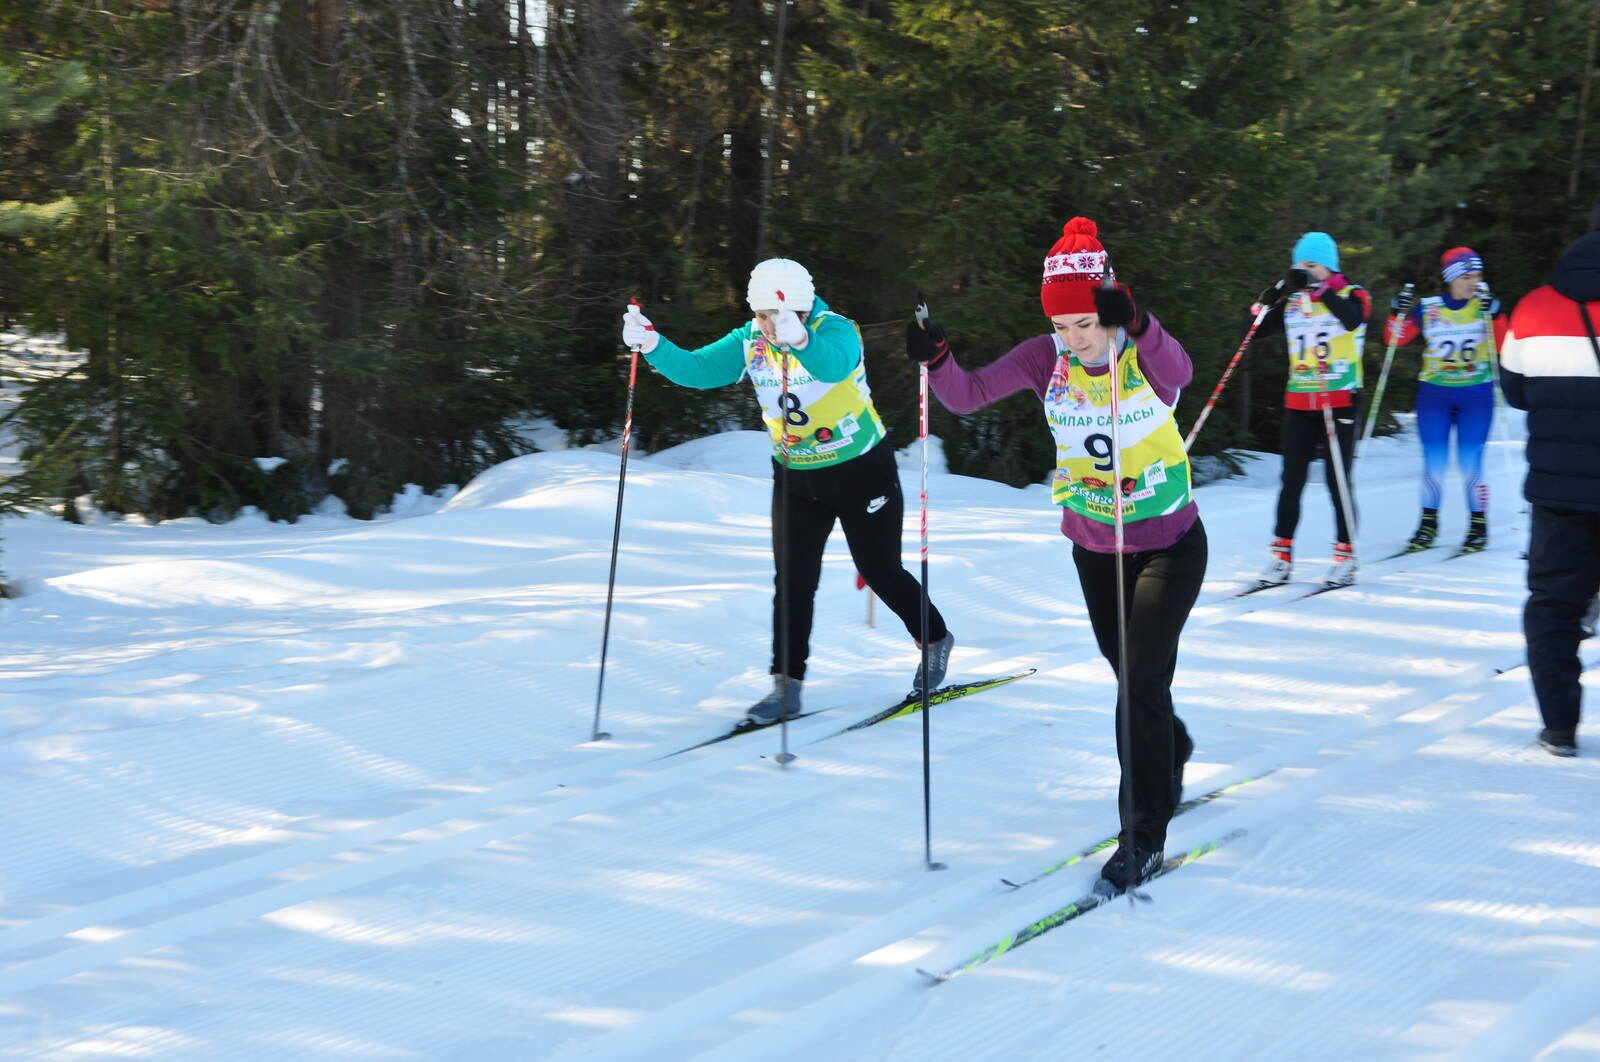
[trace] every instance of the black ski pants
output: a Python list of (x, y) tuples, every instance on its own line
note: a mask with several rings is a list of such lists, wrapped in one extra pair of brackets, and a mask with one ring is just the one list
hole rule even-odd
[(1555, 508), (1534, 503), (1527, 578), (1530, 594), (1523, 614), (1529, 669), (1545, 727), (1575, 731), (1579, 720), (1581, 699), (1579, 646), (1582, 639), (1580, 620), (1600, 586), (1600, 512)]
[[(1311, 463), (1320, 453), (1324, 461), (1325, 474), (1335, 513), (1337, 541), (1353, 542), (1340, 501), (1337, 480), (1331, 458), (1327, 452), (1327, 434), (1324, 413), (1320, 410), (1289, 410), (1285, 411), (1282, 433), (1283, 471), (1274, 533), (1276, 538), (1293, 539), (1300, 518), (1301, 498)], [(1353, 406), (1332, 411), (1347, 482), (1354, 495), (1353, 469), (1359, 401), (1359, 397)], [(1358, 519), (1353, 495), (1349, 504), (1352, 517)]]
[[(782, 468), (775, 461), (772, 503), (775, 586), (773, 609), (773, 675), (783, 672), (782, 640), (785, 580), (781, 535), (788, 533), (788, 590), (793, 602), (788, 624), (788, 675), (800, 681), (805, 677), (815, 598), (826, 544), (836, 521), (842, 526), (853, 561), (870, 588), (901, 621), (914, 640), (921, 638), (921, 585), (903, 566), (901, 556), (904, 500), (892, 447), (885, 441), (859, 457), (835, 466), (803, 470), (790, 468), (784, 493)], [(948, 634), (942, 614), (929, 602), (929, 641), (939, 641)]]
[[(1119, 755), (1124, 766), (1120, 799), (1126, 800), (1131, 773), (1133, 822), (1125, 825), (1146, 848), (1162, 848), (1177, 799), (1173, 784), (1175, 769), (1194, 747), (1182, 721), (1176, 716), (1171, 695), (1181, 632), (1199, 593), (1207, 567), (1208, 543), (1203, 525), (1198, 519), (1182, 539), (1167, 549), (1124, 554), (1124, 577), (1126, 589), (1128, 664), (1126, 676), (1131, 717), (1131, 751), (1123, 748), (1120, 703), (1117, 732)], [(1073, 553), (1098, 647), (1117, 675), (1123, 675), (1118, 653), (1116, 555), (1093, 552), (1075, 545)]]

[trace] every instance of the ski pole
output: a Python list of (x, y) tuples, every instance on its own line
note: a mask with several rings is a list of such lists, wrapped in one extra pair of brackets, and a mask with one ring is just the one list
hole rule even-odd
[[(1375, 390), (1366, 425), (1360, 440), (1362, 447), (1372, 437), (1393, 359), (1404, 325), (1404, 320), (1414, 301), (1414, 284), (1407, 282), (1395, 301), (1398, 316), (1389, 330), (1389, 340), (1378, 384)], [(1356, 447), (1358, 453), (1361, 447)]]
[[(1339, 495), (1339, 503), (1349, 537), (1349, 544), (1354, 547), (1356, 535), (1356, 525), (1354, 519), (1349, 484), (1344, 465), (1342, 451), (1337, 435), (1332, 407), (1325, 402), (1323, 409), (1330, 459), (1333, 463), (1335, 479)], [(1332, 393), (1325, 389), (1322, 393), (1326, 397)], [(1355, 452), (1353, 448), (1352, 460)]]
[[(928, 364), (919, 362), (919, 436), (921, 452), (920, 529), (921, 566), (920, 623), (922, 708), (923, 770), (925, 841), (925, 865), (928, 870), (946, 869), (945, 863), (933, 861), (931, 854), (931, 739), (929, 669), (929, 597), (928, 504), (928, 442), (930, 409)], [(919, 289), (916, 319), (919, 328), (925, 331), (929, 313), (925, 297)]]
[[(1357, 531), (1354, 516), (1354, 508), (1332, 409), (1325, 365), (1326, 357), (1318, 356), (1317, 361), (1317, 371), (1324, 422), (1326, 431), (1329, 460), (1332, 464), (1340, 511), (1343, 516), (1349, 543), (1354, 550)], [(1352, 448), (1352, 461), (1355, 456)]]
[[(609, 739), (611, 735), (600, 730), (600, 722), (618, 556), (624, 495), (625, 478), (631, 438), (633, 407), (640, 351), (640, 346), (633, 346), (631, 355), (620, 457), (619, 477), (604, 622), (599, 674), (591, 740), (598, 741)], [(630, 301), (631, 312), (638, 312), (640, 302), (635, 298)]]
[[(1120, 808), (1123, 840), (1127, 846), (1130, 883), (1127, 890), (1131, 901), (1140, 898), (1136, 881), (1131, 880), (1138, 869), (1134, 828), (1134, 806), (1133, 744), (1128, 676), (1127, 627), (1127, 589), (1125, 583), (1125, 523), (1118, 393), (1121, 382), (1119, 354), (1127, 339), (1120, 326), (1113, 334), (1108, 347), (1108, 364), (1112, 474), (1117, 623), (1117, 704), (1120, 762), (1122, 777)], [(1115, 287), (1114, 273), (1108, 256), (1101, 287), (1109, 291)]]
[[(1189, 450), (1212, 411), (1236, 368), (1241, 361), (1253, 337), (1274, 304), (1268, 303), (1258, 312), (1239, 347), (1227, 367), (1184, 442), (1185, 453)], [(1281, 278), (1272, 289), (1280, 293), (1285, 281)]]
[[(1499, 387), (1498, 352), (1492, 313), (1493, 299), (1486, 282), (1479, 280), (1476, 295), (1481, 306), (1485, 324), (1485, 341), (1488, 348), (1495, 407), (1494, 418), (1496, 429), (1495, 433), (1504, 445), (1512, 442), (1509, 422), (1511, 415)], [(1500, 447), (1507, 480), (1513, 484), (1516, 480), (1516, 466), (1507, 446)], [(1487, 513), (1487, 497), (1485, 497), (1485, 513)], [(1487, 479), (1482, 489), (1487, 490)]]
[[(780, 702), (780, 751), (775, 761), (781, 766), (786, 766), (797, 758), (789, 750), (788, 733), (790, 674), (791, 658), (789, 640), (791, 603), (790, 594), (789, 532), (786, 524), (789, 465), (789, 352), (775, 346), (774, 351), (780, 366), (780, 447), (781, 457), (780, 480), (775, 517), (777, 523), (780, 609), (778, 616), (780, 651), (780, 665), (783, 691)], [(781, 291), (779, 295), (780, 311), (786, 307)]]

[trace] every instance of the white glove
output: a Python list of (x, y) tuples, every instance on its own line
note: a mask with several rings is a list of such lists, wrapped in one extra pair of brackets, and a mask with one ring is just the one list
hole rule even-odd
[(778, 343), (793, 350), (803, 350), (809, 342), (809, 331), (795, 312), (786, 308), (780, 308), (774, 317), (774, 331)]
[(649, 320), (644, 316), (637, 304), (632, 304), (624, 315), (623, 321), (622, 338), (623, 344), (630, 349), (637, 349), (643, 354), (647, 355), (653, 351), (660, 341), (660, 337)]

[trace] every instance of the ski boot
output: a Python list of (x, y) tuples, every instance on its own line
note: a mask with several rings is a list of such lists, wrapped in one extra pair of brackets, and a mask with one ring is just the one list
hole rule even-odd
[(1358, 564), (1353, 543), (1341, 542), (1334, 545), (1334, 561), (1323, 581), (1324, 588), (1337, 588), (1355, 584)]
[(775, 674), (773, 690), (746, 711), (745, 720), (752, 725), (764, 726), (779, 723), (784, 717), (793, 718), (800, 713), (802, 681)]
[(1164, 854), (1160, 848), (1135, 834), (1133, 845), (1129, 845), (1120, 836), (1117, 850), (1101, 869), (1102, 883), (1097, 884), (1097, 891), (1108, 891), (1119, 894), (1151, 878), (1160, 868), (1164, 860)]
[[(928, 647), (928, 689), (930, 693), (941, 686), (946, 674), (951, 653), (955, 644), (953, 633), (948, 632), (944, 638), (932, 643)], [(922, 682), (922, 671), (919, 652), (919, 662), (915, 672), (911, 689), (912, 695), (920, 697), (923, 691)]]
[(1600, 595), (1591, 600), (1580, 622), (1583, 638), (1586, 639), (1594, 636), (1598, 627), (1600, 627)]
[(1271, 559), (1256, 583), (1257, 589), (1280, 585), (1288, 582), (1292, 574), (1293, 566), (1292, 556), (1293, 548), (1293, 539), (1280, 538), (1274, 540), (1270, 548)]
[(1405, 552), (1410, 553), (1418, 552), (1432, 547), (1436, 538), (1438, 526), (1438, 509), (1423, 508), (1419, 525), (1407, 545)]
[(1470, 519), (1469, 530), (1459, 552), (1463, 554), (1479, 552), (1486, 548), (1488, 541), (1486, 514), (1482, 513), (1473, 513)]
[(1561, 757), (1573, 757), (1577, 755), (1577, 749), (1574, 730), (1555, 730), (1546, 727), (1540, 731), (1539, 738), (1540, 745), (1553, 755)]

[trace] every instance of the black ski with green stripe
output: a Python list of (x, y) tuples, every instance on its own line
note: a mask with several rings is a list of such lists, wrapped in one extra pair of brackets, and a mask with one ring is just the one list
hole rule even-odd
[[(1113, 835), (1047, 867), (1030, 877), (1019, 881), (1001, 877), (1002, 883), (1014, 889), (1025, 887), (1078, 863), (1096, 854), (1114, 847), (1118, 838)], [(1175, 817), (1231, 794), (1272, 774), (1277, 769), (1273, 768), (1182, 801), (1174, 810)]]
[[(969, 695), (1012, 683), (1035, 673), (1037, 669), (1031, 668), (1018, 673), (939, 687), (930, 693), (928, 700), (930, 706), (946, 703)], [(923, 703), (921, 695), (914, 693), (827, 737), (835, 737), (920, 711)], [(768, 729), (779, 724), (776, 722), (759, 724), (744, 720), (724, 733), (667, 754), (661, 758), (667, 758)], [(831, 710), (826, 707), (791, 715), (788, 721), (792, 722)]]
[[(948, 968), (937, 972), (918, 967), (918, 972), (935, 984), (948, 981), (1015, 949), (1053, 929), (1065, 924), (1121, 895), (1118, 891), (1101, 891), (1097, 889), (1021, 928)], [(1217, 840), (1205, 843), (1168, 858), (1143, 884), (1148, 884), (1244, 835), (1244, 830), (1234, 830)]]

